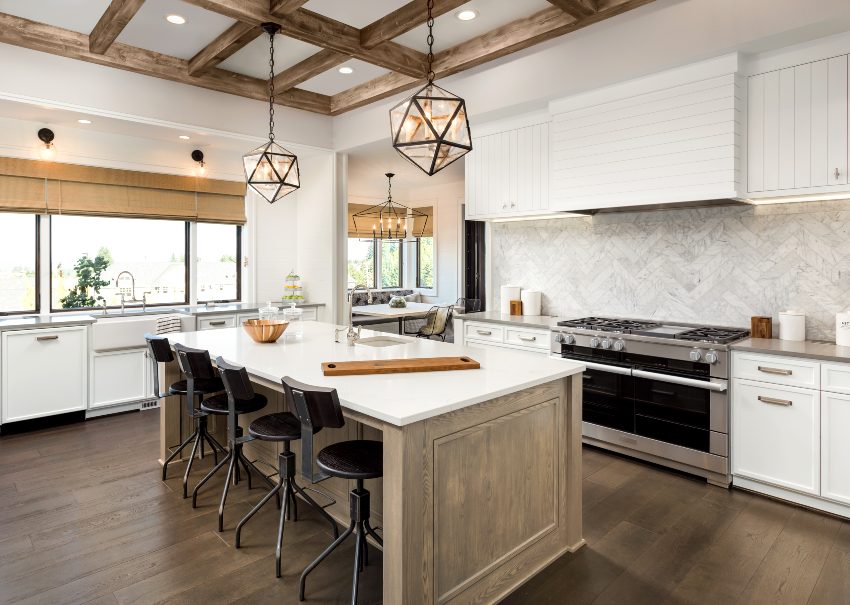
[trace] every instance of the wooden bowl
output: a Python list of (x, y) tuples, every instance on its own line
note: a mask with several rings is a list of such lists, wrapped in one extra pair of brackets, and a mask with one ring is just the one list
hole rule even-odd
[(243, 322), (243, 328), (254, 341), (258, 343), (271, 343), (276, 342), (285, 331), (289, 325), (289, 321), (251, 319)]

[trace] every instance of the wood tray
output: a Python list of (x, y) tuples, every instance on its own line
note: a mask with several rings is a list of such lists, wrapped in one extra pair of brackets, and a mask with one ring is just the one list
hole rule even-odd
[(379, 360), (332, 362), (322, 362), (322, 369), (325, 376), (335, 376), (427, 372), (461, 370), (480, 369), (480, 363), (470, 357), (435, 357), (427, 358), (390, 359)]

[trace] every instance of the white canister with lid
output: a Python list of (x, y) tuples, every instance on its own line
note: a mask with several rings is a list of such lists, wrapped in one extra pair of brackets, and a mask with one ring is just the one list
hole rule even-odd
[(850, 347), (850, 310), (837, 313), (836, 318), (836, 344), (839, 346), (843, 346)]
[(520, 286), (508, 285), (502, 285), (500, 291), (500, 311), (502, 315), (510, 315), (510, 300), (520, 300), (521, 290)]
[(805, 315), (802, 311), (796, 310), (788, 310), (779, 313), (779, 336), (781, 340), (800, 341), (805, 341)]
[(273, 321), (279, 319), (279, 311), (278, 307), (274, 306), (270, 300), (265, 307), (261, 307), (258, 311), (259, 319), (262, 320), (271, 320)]

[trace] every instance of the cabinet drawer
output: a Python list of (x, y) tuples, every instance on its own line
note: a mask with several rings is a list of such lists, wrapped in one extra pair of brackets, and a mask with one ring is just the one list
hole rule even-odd
[(732, 403), (732, 460), (733, 474), (804, 493), (818, 495), (820, 487), (820, 393), (812, 390), (783, 386), (777, 386), (746, 380), (735, 380), (733, 384)]
[(468, 338), (483, 341), (502, 342), (504, 333), (503, 327), (496, 325), (477, 323), (465, 323), (465, 338)]
[(847, 394), (850, 394), (850, 364), (833, 364), (825, 363), (821, 365), (821, 389), (824, 391)]
[(303, 308), (302, 320), (307, 321), (316, 321), (318, 316), (317, 309), (316, 307), (311, 307), (307, 308)]
[(145, 348), (105, 353), (95, 353), (92, 358), (91, 385), (91, 397), (90, 408), (104, 407), (117, 404), (140, 401), (150, 398), (149, 392), (151, 388), (148, 384), (148, 370), (150, 361)]
[(523, 329), (519, 329), (508, 327), (505, 331), (504, 343), (528, 347), (539, 348), (548, 350), (549, 335), (549, 331)]
[(236, 315), (222, 315), (212, 317), (200, 318), (198, 321), (198, 331), (204, 330), (236, 327), (237, 323)]
[(783, 385), (814, 389), (818, 389), (820, 385), (820, 363), (812, 361), (782, 356), (741, 353), (736, 352), (733, 359), (733, 374), (736, 378), (740, 378)]

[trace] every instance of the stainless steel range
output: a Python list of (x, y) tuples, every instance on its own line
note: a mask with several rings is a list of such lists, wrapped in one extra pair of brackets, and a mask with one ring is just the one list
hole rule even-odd
[(743, 329), (666, 323), (626, 319), (589, 317), (559, 322), (552, 332), (551, 351), (553, 356), (580, 361), (586, 365), (583, 384), (583, 436), (587, 443), (699, 475), (715, 485), (728, 486), (730, 482), (729, 455), (729, 415), (728, 390), (729, 344), (746, 338), (750, 333)]

